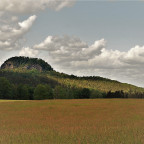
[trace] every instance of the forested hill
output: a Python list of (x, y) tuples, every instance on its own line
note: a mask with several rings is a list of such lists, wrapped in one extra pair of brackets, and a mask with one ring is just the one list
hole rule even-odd
[[(38, 89), (40, 90), (40, 95), (46, 91), (48, 91), (45, 89), (50, 89), (51, 86), (51, 93), (53, 96), (53, 98), (115, 98), (113, 97), (121, 98), (125, 98), (130, 97), (140, 98), (144, 97), (144, 88), (141, 88), (130, 84), (122, 83), (121, 83), (117, 81), (104, 78), (98, 76), (82, 77), (78, 77), (73, 75), (69, 75), (62, 73), (57, 72), (46, 62), (40, 59), (35, 58), (21, 57), (12, 57), (4, 62), (1, 67), (0, 72), (0, 98), (10, 98), (10, 96), (6, 96), (6, 91), (8, 91), (8, 86), (4, 87), (5, 83), (9, 84), (9, 89), (13, 89), (12, 92), (15, 97), (11, 98), (14, 99), (33, 99), (34, 92)], [(27, 89), (27, 91), (29, 91), (30, 98), (22, 98), (25, 97), (25, 96), (23, 91)], [(1, 96), (2, 94), (3, 92), (3, 96)], [(7, 93), (10, 94), (10, 92)], [(20, 95), (22, 94), (23, 96)]]
[(24, 57), (13, 57), (7, 60), (2, 64), (1, 69), (4, 69), (16, 71), (17, 69), (17, 71), (24, 70), (36, 70), (41, 72), (42, 71), (51, 71), (53, 70), (51, 66), (47, 63), (41, 59), (34, 58)]

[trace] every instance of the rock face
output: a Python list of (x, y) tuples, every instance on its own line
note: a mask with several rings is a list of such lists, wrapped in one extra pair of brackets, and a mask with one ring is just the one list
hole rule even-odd
[(14, 67), (13, 63), (9, 61), (9, 62), (4, 63), (1, 68), (2, 69), (13, 69)]
[[(30, 65), (31, 64), (28, 65), (20, 66), (21, 69), (26, 70), (36, 70), (42, 72), (42, 67), (40, 65), (36, 64)], [(10, 70), (15, 69), (20, 67), (14, 65), (13, 62), (9, 61), (5, 63), (1, 66), (1, 69), (6, 69)]]
[(40, 72), (45, 71), (51, 71), (53, 70), (51, 66), (47, 63), (44, 61), (40, 59), (35, 58), (21, 57), (13, 57), (7, 60), (2, 64), (1, 69), (13, 70), (17, 69), (15, 70), (36, 70)]
[(26, 69), (29, 70), (33, 70), (33, 69), (37, 70), (41, 72), (42, 71), (42, 67), (40, 65), (36, 64), (34, 65), (30, 65), (26, 66)]

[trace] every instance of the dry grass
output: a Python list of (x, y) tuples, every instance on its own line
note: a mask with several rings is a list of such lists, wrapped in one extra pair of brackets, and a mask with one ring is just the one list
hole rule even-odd
[(0, 102), (0, 143), (3, 144), (144, 144), (144, 100), (136, 99), (98, 99), (96, 100), (67, 100), (33, 101), (12, 101)]

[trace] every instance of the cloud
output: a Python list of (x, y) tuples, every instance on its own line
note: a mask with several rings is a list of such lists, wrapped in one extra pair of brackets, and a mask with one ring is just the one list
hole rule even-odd
[[(64, 72), (71, 74), (82, 75), (97, 75), (106, 77), (119, 80), (125, 82), (134, 83), (138, 85), (143, 85), (143, 83), (141, 82), (144, 77), (144, 69), (143, 65), (144, 61), (144, 46), (138, 46), (138, 45), (132, 48), (128, 51), (127, 52), (123, 52), (118, 50), (107, 49), (106, 46), (106, 41), (103, 39), (95, 41), (94, 44), (90, 45), (76, 37), (64, 36), (61, 37), (57, 36), (48, 36), (44, 41), (39, 44), (33, 46), (33, 50), (38, 50), (43, 53), (43, 58), (49, 62), (56, 70)], [(140, 83), (136, 83), (137, 80)]]
[(73, 5), (75, 1), (76, 0), (22, 0), (24, 1), (16, 0), (1, 0), (0, 3), (0, 12), (2, 13), (6, 13), (21, 14), (19, 13), (24, 14), (35, 14), (35, 13), (43, 10), (47, 8), (53, 9), (57, 11), (65, 7), (69, 7)]
[[(33, 24), (36, 19), (36, 16), (35, 15), (31, 16), (26, 20), (22, 22), (16, 23), (15, 22), (13, 27), (12, 25), (8, 24), (3, 24), (0, 28), (0, 36), (1, 34), (0, 41), (0, 49), (3, 50), (11, 50), (19, 48), (19, 43), (20, 41), (27, 32), (29, 31)], [(16, 19), (16, 17), (12, 17), (13, 22), (14, 21), (18, 21)]]
[(53, 50), (64, 49), (66, 50), (69, 49), (67, 50), (72, 49), (70, 50), (74, 49), (76, 50), (81, 49), (89, 46), (84, 42), (83, 42), (78, 38), (74, 37), (70, 37), (65, 35), (65, 36), (60, 37), (58, 36), (48, 36), (43, 42), (39, 44), (34, 46), (34, 48), (39, 49), (46, 50), (55, 51)]
[(95, 55), (96, 55), (100, 54), (105, 45), (105, 40), (103, 39), (95, 42), (93, 45), (89, 46), (88, 45), (86, 42), (80, 40), (79, 38), (66, 36), (58, 37), (60, 36), (48, 36), (43, 42), (39, 44), (34, 46), (33, 48), (39, 50), (44, 50), (49, 52), (50, 56), (54, 58), (57, 64), (58, 63), (64, 62), (66, 64), (68, 64), (70, 62), (76, 61), (80, 61), (87, 60)]
[[(76, 0), (26, 0), (22, 1), (18, 0), (0, 0), (0, 50), (12, 50), (20, 48), (22, 43), (24, 42), (24, 35), (28, 32), (32, 26), (36, 18), (36, 17), (35, 13), (43, 10), (47, 8), (49, 8), (57, 11), (60, 10), (65, 7), (69, 7), (73, 5), (75, 1)], [(35, 15), (31, 16), (26, 20), (22, 22), (18, 22), (20, 16), (22, 16), (26, 14), (30, 15), (33, 14)]]
[(144, 63), (144, 46), (141, 47), (138, 45), (136, 46), (133, 48), (132, 48), (124, 55), (122, 60), (126, 63), (131, 65), (132, 64), (137, 67), (142, 66), (140, 65)]
[(36, 15), (34, 15), (30, 17), (26, 20), (22, 22), (19, 22), (18, 24), (22, 30), (23, 29), (25, 31), (26, 31), (30, 28), (28, 27), (31, 27), (36, 18)]
[(82, 53), (86, 55), (90, 55), (91, 58), (93, 55), (97, 55), (101, 54), (102, 50), (102, 48), (103, 50), (106, 44), (106, 41), (104, 39), (100, 39), (102, 40), (95, 41), (93, 45), (92, 45), (88, 48), (84, 48)]
[(34, 50), (28, 47), (24, 47), (24, 49), (23, 47), (19, 53), (20, 56), (25, 56), (32, 57), (36, 57), (38, 55), (38, 51), (36, 50)]

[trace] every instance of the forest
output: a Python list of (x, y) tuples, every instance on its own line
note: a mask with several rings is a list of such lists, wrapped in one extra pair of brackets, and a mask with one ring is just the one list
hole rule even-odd
[(120, 91), (110, 92), (112, 91), (105, 92), (97, 90), (85, 88), (80, 88), (68, 86), (56, 83), (55, 83), (56, 85), (52, 87), (52, 85), (48, 84), (39, 84), (35, 86), (32, 86), (24, 84), (20, 84), (16, 85), (11, 83), (4, 77), (0, 77), (0, 99), (4, 99), (23, 100), (35, 100), (54, 99), (87, 99), (92, 98), (90, 99), (101, 98), (144, 98), (144, 93), (136, 92), (123, 92), (122, 90)]

